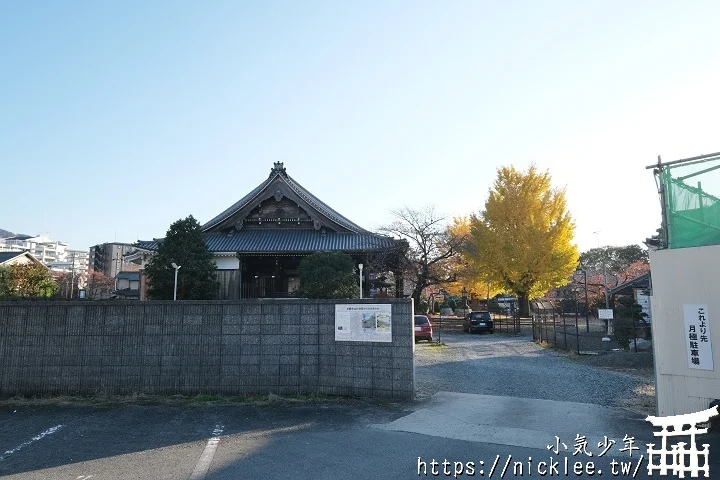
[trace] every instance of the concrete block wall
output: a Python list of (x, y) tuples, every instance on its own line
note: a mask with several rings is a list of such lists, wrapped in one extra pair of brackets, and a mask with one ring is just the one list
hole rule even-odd
[[(408, 399), (414, 396), (413, 338), (412, 301), (405, 299), (362, 300), (289, 300), (187, 301), (151, 301), (0, 302), (0, 396), (12, 395), (175, 394), (251, 395), (256, 394), (323, 394)], [(392, 343), (335, 342), (335, 305), (341, 303), (392, 303)]]

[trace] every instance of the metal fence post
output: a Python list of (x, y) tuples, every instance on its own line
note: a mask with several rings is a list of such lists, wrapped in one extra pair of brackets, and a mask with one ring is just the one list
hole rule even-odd
[(578, 312), (577, 301), (576, 303), (575, 322), (576, 334), (577, 354), (580, 355), (579, 333), (578, 324)]
[(531, 320), (533, 339), (534, 341), (537, 340), (535, 330), (536, 319), (536, 315), (534, 313), (531, 318)]

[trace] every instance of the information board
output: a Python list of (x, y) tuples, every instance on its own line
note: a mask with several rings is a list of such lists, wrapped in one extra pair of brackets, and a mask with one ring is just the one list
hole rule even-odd
[(335, 304), (335, 341), (392, 342), (392, 321), (391, 310), (392, 304)]

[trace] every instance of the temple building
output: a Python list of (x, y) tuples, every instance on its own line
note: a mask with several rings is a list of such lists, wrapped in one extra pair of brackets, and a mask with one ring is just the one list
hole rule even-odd
[[(389, 284), (395, 286), (390, 290), (398, 297), (403, 295), (402, 260), (408, 247), (407, 242), (367, 231), (344, 217), (321, 201), (288, 175), (282, 163), (276, 162), (267, 179), (234, 204), (202, 226), (208, 248), (213, 254), (217, 269), (217, 279), (220, 283), (219, 299), (293, 297), (299, 286), (298, 266), (303, 258), (316, 251), (334, 251), (347, 253), (359, 264), (364, 266), (363, 297), (370, 296), (371, 290), (387, 292)], [(135, 244), (137, 250), (124, 259), (144, 265), (163, 239), (140, 241)]]

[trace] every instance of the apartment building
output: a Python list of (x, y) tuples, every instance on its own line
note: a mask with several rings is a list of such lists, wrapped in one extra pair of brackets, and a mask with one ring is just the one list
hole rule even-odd
[(137, 248), (131, 244), (115, 242), (96, 245), (90, 248), (89, 257), (89, 268), (95, 271), (101, 272), (106, 276), (110, 278), (115, 278), (118, 273), (124, 270), (123, 267), (126, 263), (123, 257), (128, 254), (134, 252)]
[(87, 272), (89, 267), (89, 251), (85, 250), (67, 249), (66, 248), (63, 260), (45, 263), (52, 271), (68, 272)]
[(78, 273), (87, 271), (89, 257), (89, 253), (84, 250), (70, 249), (68, 242), (56, 241), (51, 239), (45, 234), (33, 235), (17, 235), (0, 239), (0, 252), (7, 252), (22, 251), (30, 254), (52, 270), (62, 272), (73, 272)]

